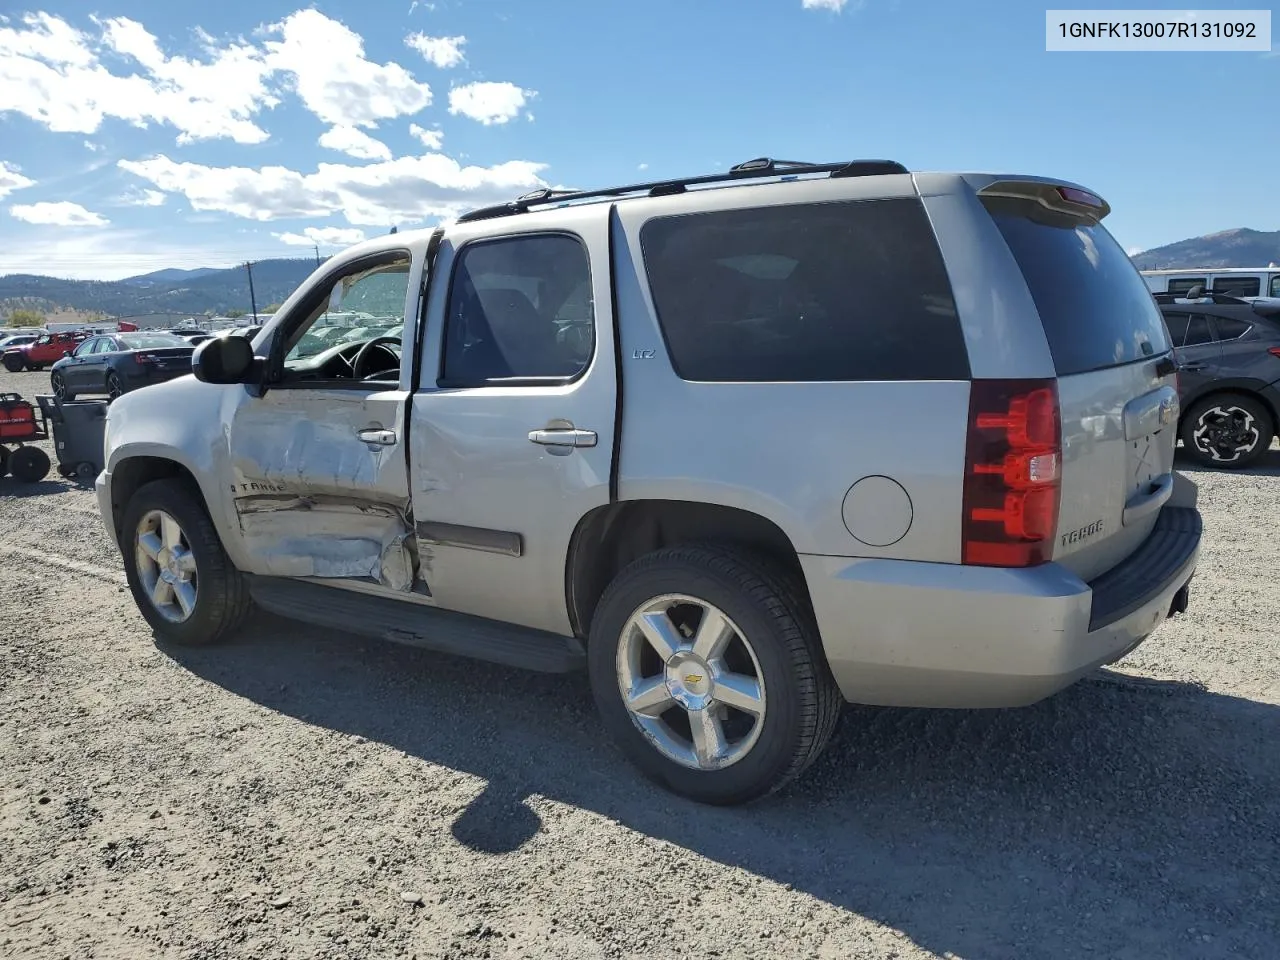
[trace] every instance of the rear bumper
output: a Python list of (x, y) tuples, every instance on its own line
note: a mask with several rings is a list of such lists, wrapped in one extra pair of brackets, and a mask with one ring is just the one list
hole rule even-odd
[(1174, 608), (1185, 609), (1188, 585), (1199, 559), (1202, 525), (1195, 507), (1164, 507), (1148, 540), (1123, 563), (1089, 584), (1055, 562), (1024, 570), (888, 560), (868, 560), (802, 555), (801, 559), (829, 664), (846, 701), (894, 706), (967, 708), (1025, 706), (1059, 691), (1096, 667), (1122, 658), (1153, 632)]

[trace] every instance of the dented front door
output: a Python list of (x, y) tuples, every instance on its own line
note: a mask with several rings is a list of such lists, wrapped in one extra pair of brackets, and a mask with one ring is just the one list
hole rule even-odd
[(259, 398), (246, 397), (233, 417), (228, 439), (231, 464), (230, 493), (253, 573), (277, 576), (357, 580), (377, 584), (394, 591), (411, 590), (415, 565), (409, 522), (409, 493), (404, 442), (405, 391), (380, 385), (331, 387), (300, 385), (275, 387)]

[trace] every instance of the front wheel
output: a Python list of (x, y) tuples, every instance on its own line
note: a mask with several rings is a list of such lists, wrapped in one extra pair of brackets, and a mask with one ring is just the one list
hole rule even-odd
[(19, 355), (9, 355), (4, 357), (3, 363), (6, 369), (12, 373), (22, 372), (25, 368), (26, 364), (23, 358)]
[(164, 478), (142, 486), (129, 501), (124, 513), (120, 538), (127, 581), (141, 614), (162, 639), (179, 645), (196, 646), (213, 644), (240, 628), (251, 606), (246, 582), (224, 551), (216, 531), (202, 503), (179, 481)]
[(1183, 443), (1196, 461), (1205, 466), (1224, 468), (1242, 468), (1254, 462), (1266, 452), (1274, 436), (1274, 428), (1270, 412), (1261, 401), (1244, 394), (1220, 394), (1199, 400), (1188, 412), (1181, 429)]
[(61, 401), (71, 400), (75, 395), (68, 389), (64, 375), (57, 371), (53, 371), (50, 376), (51, 384), (51, 388), (55, 397)]
[(808, 608), (786, 577), (746, 554), (722, 547), (678, 547), (658, 551), (634, 561), (610, 584), (593, 618), (588, 651), (591, 686), (606, 729), (628, 758), (649, 778), (677, 794), (710, 804), (738, 804), (764, 797), (794, 779), (822, 752), (833, 732), (843, 702), (827, 665)]

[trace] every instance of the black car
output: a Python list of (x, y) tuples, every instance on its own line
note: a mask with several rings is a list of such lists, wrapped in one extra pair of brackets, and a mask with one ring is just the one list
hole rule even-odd
[(168, 333), (146, 332), (127, 332), (91, 337), (79, 344), (73, 352), (54, 363), (50, 374), (53, 393), (60, 399), (70, 399), (80, 394), (104, 394), (113, 399), (125, 392), (171, 379), (191, 372), (194, 347), (188, 341)]
[(1156, 294), (1178, 360), (1179, 393), (1181, 406), (1180, 435), (1189, 454), (1201, 464), (1235, 469), (1253, 463), (1268, 450), (1280, 422), (1280, 300), (1245, 300), (1221, 294), (1205, 294), (1198, 288), (1183, 294)]

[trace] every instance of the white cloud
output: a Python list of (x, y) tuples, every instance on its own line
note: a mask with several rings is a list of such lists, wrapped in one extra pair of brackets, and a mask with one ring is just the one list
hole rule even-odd
[(196, 211), (216, 211), (263, 222), (280, 219), (321, 217), (339, 213), (354, 226), (384, 226), (411, 222), (431, 217), (449, 218), (473, 207), (505, 201), (546, 185), (539, 175), (546, 165), (517, 159), (489, 167), (461, 166), (457, 161), (438, 153), (361, 165), (320, 163), (314, 173), (305, 174), (283, 167), (215, 167), (175, 161), (163, 155), (141, 161), (120, 161), (119, 166), (165, 191), (184, 195)]
[[(168, 124), (179, 131), (178, 143), (226, 137), (241, 143), (259, 143), (268, 136), (251, 118), (263, 108), (278, 103), (265, 86), (267, 71), (259, 49), (237, 42), (219, 50), (206, 45), (207, 61), (165, 56), (152, 35), (135, 22), (121, 17), (100, 22), (100, 40), (51, 15), (42, 13), (23, 16), (20, 27), (0, 26), (0, 114), (16, 111), (56, 132), (95, 133), (108, 116), (145, 128), (149, 123)], [(142, 70), (119, 75), (103, 65), (103, 54), (120, 64), (137, 65)]]
[(415, 114), (432, 103), (431, 87), (415, 80), (410, 72), (395, 63), (377, 64), (365, 58), (363, 39), (344, 25), (312, 9), (298, 11), (267, 29), (268, 34), (279, 35), (281, 39), (266, 42), (266, 63), (270, 68), (290, 74), (292, 87), (308, 109), (327, 124), (371, 127), (381, 120)]
[(5, 161), (0, 161), (0, 200), (4, 199), (9, 194), (17, 190), (32, 186), (37, 182), (20, 174), (20, 168)]
[(637, 166), (639, 171), (646, 171), (649, 167), (649, 163), (641, 163)]
[(846, 5), (849, 0), (802, 0), (802, 5), (804, 9), (824, 9), (839, 13)]
[(415, 33), (407, 37), (405, 41), (408, 46), (417, 51), (427, 60), (438, 68), (446, 69), (459, 65), (466, 60), (461, 48), (467, 43), (465, 36), (441, 37), (430, 37), (423, 33)]
[[(178, 130), (177, 143), (223, 138), (246, 144), (263, 143), (269, 134), (255, 121), (261, 112), (281, 102), (272, 80), (293, 90), (307, 109), (329, 125), (371, 128), (381, 120), (416, 114), (432, 103), (431, 88), (395, 62), (379, 64), (365, 58), (363, 39), (343, 24), (313, 9), (300, 10), (261, 30), (266, 39), (259, 45), (239, 40), (221, 43), (198, 27), (191, 30), (204, 59), (167, 55), (143, 25), (127, 18), (95, 19), (96, 35), (76, 28), (63, 19), (46, 13), (28, 14), (16, 25), (0, 19), (0, 115), (16, 111), (55, 132), (96, 133), (107, 117), (142, 127), (160, 123)], [(433, 48), (438, 58), (450, 56), (447, 48)], [(436, 38), (449, 43), (462, 38)]]
[(536, 96), (536, 92), (523, 89), (509, 82), (494, 82), (480, 81), (453, 88), (449, 94), (450, 114), (466, 116), (485, 125), (503, 124), (517, 117), (530, 99)]
[(347, 154), (358, 159), (375, 160), (390, 160), (392, 155), (390, 150), (385, 144), (351, 125), (338, 125), (323, 133), (318, 142), (320, 146)]
[(162, 192), (154, 190), (133, 188), (121, 195), (116, 202), (121, 205), (128, 206), (155, 207), (163, 205), (168, 197)]
[(421, 142), (424, 146), (430, 150), (437, 151), (441, 149), (443, 141), (443, 131), (436, 129), (429, 130), (423, 128), (416, 124), (411, 124), (409, 130), (410, 134)]
[(274, 235), (285, 244), (302, 246), (341, 247), (349, 246), (361, 242), (366, 239), (364, 231), (354, 228), (322, 227), (307, 227), (301, 233), (287, 232)]
[(108, 225), (108, 220), (76, 203), (65, 201), (57, 202), (42, 202), (26, 205), (15, 205), (10, 208), (11, 215), (15, 218), (32, 224), (68, 227), (100, 227)]

